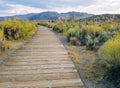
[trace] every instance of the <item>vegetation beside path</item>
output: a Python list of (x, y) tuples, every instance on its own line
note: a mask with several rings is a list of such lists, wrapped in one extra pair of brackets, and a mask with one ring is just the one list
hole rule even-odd
[[(48, 21), (42, 21), (37, 24), (41, 25), (46, 26), (53, 29), (55, 31), (59, 33), (64, 35), (67, 39), (68, 43), (76, 46), (79, 47), (84, 47), (84, 49), (82, 48), (83, 54), (84, 52), (86, 56), (79, 56), (82, 58), (81, 63), (85, 63), (79, 65), (80, 67), (80, 69), (82, 65), (82, 70), (87, 74), (86, 77), (87, 78), (97, 83), (102, 81), (102, 82), (106, 80), (107, 81), (114, 84), (116, 88), (119, 88), (120, 86), (120, 75), (119, 71), (120, 59), (120, 40), (120, 23), (115, 21), (111, 21), (107, 19), (107, 21), (104, 20), (104, 21), (100, 19), (96, 21), (88, 20), (76, 20), (75, 17), (70, 18), (72, 19), (66, 20)], [(71, 52), (68, 53), (72, 54), (72, 58), (74, 55), (76, 60), (76, 55)], [(87, 57), (91, 56), (90, 59), (86, 59), (87, 54), (91, 54)], [(77, 52), (80, 53), (80, 52), (81, 51)], [(91, 53), (92, 51), (92, 55)], [(111, 88), (113, 88), (112, 86)]]
[(35, 34), (36, 30), (36, 22), (32, 22), (31, 20), (31, 22), (26, 20), (20, 20), (17, 18), (13, 18), (15, 19), (7, 19), (3, 21), (0, 22), (0, 56), (4, 55), (3, 54), (8, 52), (11, 48), (15, 48), (20, 45), (25, 41), (29, 40), (30, 37)]

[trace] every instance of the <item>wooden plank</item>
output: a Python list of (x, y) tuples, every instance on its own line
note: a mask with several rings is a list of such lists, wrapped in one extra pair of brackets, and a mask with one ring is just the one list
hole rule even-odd
[(74, 65), (72, 64), (51, 64), (53, 65), (49, 64), (51, 65), (47, 64), (45, 65), (41, 65), (37, 64), (39, 65), (30, 65), (32, 66), (28, 65), (16, 66), (2, 66), (1, 70), (2, 69), (4, 68), (4, 70), (16, 70), (14, 69), (18, 70), (25, 69), (23, 70), (28, 69), (41, 69), (39, 68), (44, 69), (51, 68), (49, 69), (56, 68), (72, 68), (70, 67), (74, 68)]
[(29, 81), (33, 81), (46, 80), (51, 80), (64, 79), (75, 79), (79, 78), (79, 75), (74, 73), (64, 73), (66, 74), (62, 73), (55, 73), (57, 74), (53, 73), (51, 74), (42, 74), (28, 75), (8, 75), (0, 76), (0, 82), (10, 82), (8, 81), (15, 82), (21, 82), (25, 81), (23, 82)]
[(70, 61), (32, 61), (31, 63), (29, 62), (15, 62), (17, 63), (10, 62), (6, 62), (5, 65), (8, 66), (14, 66), (27, 65), (38, 65), (39, 64), (40, 65), (47, 64), (51, 65), (49, 64), (72, 64), (74, 62)]
[(13, 75), (24, 74), (22, 75), (27, 74), (40, 74), (53, 73), (66, 73), (71, 72), (69, 73), (74, 72), (75, 72), (76, 74), (77, 70), (73, 68), (65, 68), (67, 69), (61, 68), (62, 69), (57, 68), (55, 69), (33, 69), (19, 70), (9, 70), (11, 71), (7, 70), (7, 71), (3, 69), (1, 70), (0, 71), (0, 75), (8, 75), (15, 74)]

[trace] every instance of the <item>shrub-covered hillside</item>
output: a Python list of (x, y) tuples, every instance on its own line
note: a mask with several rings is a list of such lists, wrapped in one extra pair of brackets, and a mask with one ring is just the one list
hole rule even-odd
[(88, 21), (97, 22), (110, 22), (110, 21), (114, 22), (112, 21), (116, 22), (120, 22), (120, 14), (104, 14), (102, 15), (96, 15), (89, 17), (85, 19), (81, 19), (78, 21), (85, 21), (88, 22), (86, 21), (90, 22)]

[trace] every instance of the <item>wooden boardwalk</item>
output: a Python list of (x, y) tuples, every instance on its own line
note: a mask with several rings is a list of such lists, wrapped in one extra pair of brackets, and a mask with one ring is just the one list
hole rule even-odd
[(75, 67), (73, 63), (70, 59), (67, 52), (62, 44), (59, 40), (55, 35), (55, 34), (46, 28), (41, 26), (39, 26), (38, 31), (34, 37), (26, 44), (20, 49), (13, 53), (11, 58), (9, 58), (5, 64), (5, 65), (0, 67), (0, 88), (83, 88), (83, 85)]

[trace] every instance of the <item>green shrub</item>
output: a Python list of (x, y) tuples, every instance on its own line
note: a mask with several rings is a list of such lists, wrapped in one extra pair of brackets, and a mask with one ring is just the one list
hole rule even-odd
[(70, 43), (73, 45), (77, 45), (77, 38), (75, 37), (71, 37), (70, 39)]
[(34, 26), (36, 26), (36, 22), (31, 22), (23, 20), (20, 20), (16, 18), (12, 19), (8, 19), (4, 21), (1, 21), (0, 24), (0, 54), (3, 52), (7, 51), (10, 47), (12, 45), (13, 45), (12, 41), (15, 40), (19, 40), (20, 39), (24, 40), (29, 39), (29, 37), (33, 35), (33, 33), (34, 35), (36, 31), (36, 27)]
[(99, 51), (99, 56), (103, 59), (110, 63), (116, 63), (116, 62), (120, 63), (120, 57), (119, 59), (120, 55), (120, 52), (119, 54), (120, 50), (120, 36), (118, 33), (116, 36), (105, 43), (104, 46), (103, 45)]
[(34, 34), (36, 30), (35, 25), (35, 23), (33, 22), (25, 21), (24, 19), (24, 21), (14, 18), (13, 20), (11, 19), (6, 20), (1, 22), (0, 23), (1, 28), (4, 30), (4, 35), (7, 40), (14, 40), (23, 39), (27, 39), (32, 35)]
[(103, 74), (106, 79), (112, 82), (117, 85), (118, 83), (119, 85), (120, 79), (120, 33), (119, 33), (115, 35), (114, 38), (111, 39), (106, 42), (101, 48), (98, 53), (98, 54), (100, 58), (100, 60), (96, 63), (99, 63), (98, 67), (102, 69), (104, 73), (105, 74)]

